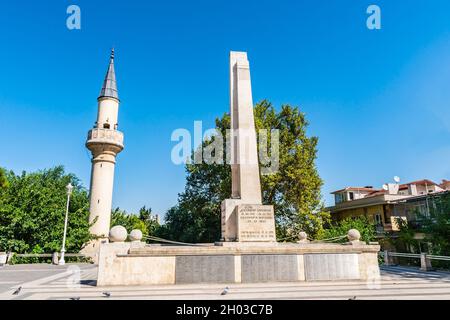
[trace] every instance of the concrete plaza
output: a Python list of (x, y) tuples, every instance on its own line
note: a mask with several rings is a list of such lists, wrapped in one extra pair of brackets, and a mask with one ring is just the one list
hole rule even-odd
[[(234, 284), (229, 286), (229, 291), (227, 295), (220, 295), (226, 285), (220, 284), (216, 285), (210, 284), (152, 286), (102, 287), (95, 287), (97, 269), (95, 265), (84, 264), (56, 266), (40, 264), (38, 265), (20, 265), (0, 267), (0, 299), (5, 300), (60, 300), (79, 299), (83, 300), (98, 299), (130, 299), (134, 300), (147, 299), (178, 300), (263, 299), (331, 299), (344, 300), (353, 299), (357, 300), (378, 299), (396, 300), (403, 299), (413, 300), (418, 299), (443, 300), (450, 299), (450, 273), (436, 272), (422, 272), (417, 269), (398, 267), (383, 267), (380, 283), (368, 283), (360, 281), (346, 281), (302, 283), (291, 283)], [(14, 290), (22, 286), (19, 294), (13, 295)], [(105, 297), (104, 292), (111, 293), (110, 297)]]

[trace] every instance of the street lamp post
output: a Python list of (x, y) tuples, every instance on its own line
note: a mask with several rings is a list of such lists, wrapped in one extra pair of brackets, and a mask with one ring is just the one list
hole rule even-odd
[(67, 205), (66, 209), (65, 218), (64, 230), (62, 247), (61, 252), (61, 257), (58, 264), (61, 265), (65, 265), (64, 255), (65, 253), (65, 246), (67, 230), (68, 218), (68, 214), (70, 201), (70, 197), (72, 193), (73, 187), (70, 182), (66, 187), (67, 189)]

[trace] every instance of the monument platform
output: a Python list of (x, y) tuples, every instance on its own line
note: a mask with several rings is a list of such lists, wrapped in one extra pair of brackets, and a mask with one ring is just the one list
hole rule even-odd
[(97, 286), (124, 285), (150, 285), (173, 284), (214, 283), (234, 284), (238, 283), (285, 282), (335, 280), (371, 280), (379, 278), (379, 271), (377, 255), (380, 248), (379, 245), (367, 245), (360, 242), (345, 244), (308, 243), (302, 244), (270, 243), (261, 244), (255, 243), (225, 243), (221, 245), (171, 246), (159, 245), (146, 245), (142, 243), (105, 243), (100, 246)]
[(379, 245), (367, 245), (359, 242), (360, 235), (357, 230), (350, 230), (348, 235), (349, 245), (317, 243), (308, 243), (307, 236), (303, 231), (299, 237), (303, 244), (276, 243), (275, 211), (273, 205), (263, 205), (253, 108), (249, 63), (245, 52), (230, 52), (230, 106), (232, 138), (231, 143), (231, 199), (224, 199), (221, 205), (221, 242), (215, 245), (169, 246), (144, 245), (133, 235), (134, 242), (128, 243), (123, 242), (127, 237), (126, 228), (115, 226), (110, 232), (110, 238), (113, 242), (100, 245), (97, 286), (120, 285), (143, 285), (221, 283), (229, 284), (242, 283), (317, 281), (326, 280), (373, 280), (379, 278), (378, 255)]

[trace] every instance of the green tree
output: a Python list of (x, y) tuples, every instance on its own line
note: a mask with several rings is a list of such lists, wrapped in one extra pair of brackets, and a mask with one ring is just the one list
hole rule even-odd
[(0, 167), (0, 188), (5, 188), (8, 184), (8, 182), (5, 170), (4, 169)]
[[(418, 217), (415, 226), (407, 221), (400, 218), (396, 218), (396, 222), (400, 230), (396, 233), (396, 237), (391, 237), (390, 242), (400, 251), (411, 251), (419, 254), (424, 248), (420, 246), (426, 243), (429, 253), (436, 255), (450, 255), (450, 193), (446, 192), (433, 195), (433, 194), (428, 195), (427, 202), (428, 202), (429, 214), (423, 214), (418, 209), (413, 213)], [(417, 237), (417, 233), (426, 234), (424, 239)], [(437, 260), (434, 264), (440, 264)]]
[(134, 229), (140, 229), (144, 235), (155, 235), (159, 227), (158, 223), (152, 216), (152, 212), (151, 207), (147, 209), (144, 205), (144, 207), (140, 209), (138, 214), (129, 213), (119, 208), (112, 210), (111, 227), (119, 225), (125, 227), (129, 233)]
[[(389, 242), (391, 244), (400, 252), (410, 252), (420, 253), (420, 244), (419, 240), (415, 236), (417, 231), (405, 220), (399, 217), (394, 220), (398, 226), (398, 230), (396, 233), (395, 231), (396, 237), (392, 237), (393, 233), (390, 233)], [(420, 215), (419, 212), (416, 212), (417, 215)]]
[(375, 240), (376, 230), (376, 225), (366, 217), (362, 216), (357, 218), (347, 218), (337, 222), (330, 223), (328, 227), (324, 231), (318, 239), (330, 239), (334, 238), (343, 237), (335, 242), (345, 243), (349, 240), (345, 237), (350, 229), (354, 229), (358, 230), (361, 235), (361, 241), (368, 243)]
[(425, 241), (431, 244), (430, 249), (431, 253), (437, 255), (450, 256), (450, 193), (448, 192), (441, 195), (438, 195), (430, 199), (430, 216), (421, 216), (422, 224), (422, 231), (426, 234)]
[[(261, 176), (263, 203), (274, 204), (278, 239), (296, 240), (300, 231), (304, 231), (314, 237), (323, 233), (323, 223), (329, 220), (329, 214), (324, 212), (320, 191), (323, 182), (319, 177), (315, 163), (317, 155), (318, 137), (308, 137), (306, 131), (308, 124), (305, 114), (296, 107), (283, 105), (278, 113), (269, 101), (264, 100), (256, 105), (254, 110), (256, 130), (265, 129), (269, 130), (268, 145), (268, 151), (271, 147), (270, 129), (279, 129), (279, 171), (273, 174)], [(186, 166), (187, 178), (185, 190), (179, 195), (178, 204), (167, 211), (165, 219), (166, 223), (160, 231), (161, 236), (180, 241), (189, 242), (212, 242), (220, 239), (220, 205), (222, 200), (230, 198), (231, 192), (231, 170), (229, 165), (203, 163)], [(225, 138), (226, 130), (230, 128), (230, 114), (224, 114), (221, 119), (216, 119), (216, 130)], [(213, 136), (210, 140), (203, 142), (203, 148), (215, 142), (217, 138)], [(226, 163), (226, 154), (222, 162)], [(225, 139), (223, 149), (226, 150)]]
[(147, 231), (146, 234), (149, 235), (157, 235), (158, 231), (160, 227), (159, 221), (157, 220), (156, 216), (153, 216), (151, 208), (146, 208), (144, 205), (139, 211), (138, 216), (141, 221), (145, 224), (145, 227)]
[(0, 188), (0, 251), (12, 251), (18, 253), (31, 253), (53, 252), (61, 249), (67, 196), (66, 185), (70, 182), (74, 187), (70, 202), (66, 248), (67, 252), (78, 252), (84, 243), (90, 240), (88, 217), (88, 193), (81, 185), (77, 177), (72, 174), (66, 174), (62, 165), (51, 169), (30, 173), (23, 172), (20, 176), (10, 171), (5, 174), (8, 184), (8, 188)]

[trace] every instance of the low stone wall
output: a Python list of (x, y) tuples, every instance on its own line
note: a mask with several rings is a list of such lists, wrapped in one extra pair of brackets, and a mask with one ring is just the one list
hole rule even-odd
[(262, 245), (258, 244), (245, 244), (197, 246), (156, 246), (136, 242), (132, 243), (106, 243), (100, 246), (97, 286), (118, 285), (146, 285), (169, 284), (210, 283), (227, 283), (289, 282), (304, 281), (342, 280), (374, 280), (380, 277), (377, 256), (379, 249), (379, 245), (366, 245), (356, 241), (348, 245), (332, 244), (284, 244), (274, 243)]

